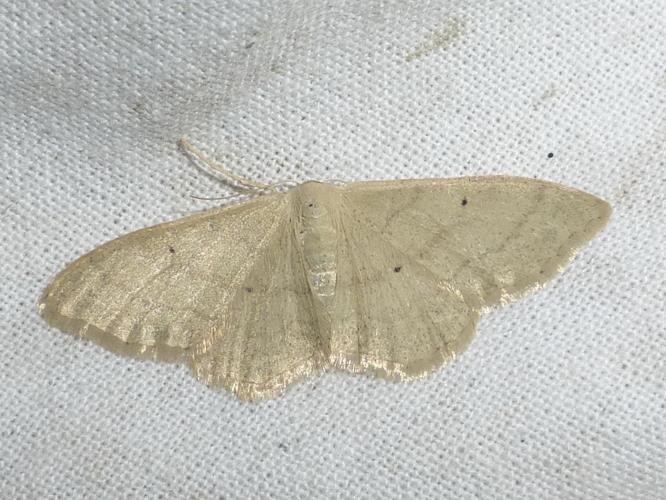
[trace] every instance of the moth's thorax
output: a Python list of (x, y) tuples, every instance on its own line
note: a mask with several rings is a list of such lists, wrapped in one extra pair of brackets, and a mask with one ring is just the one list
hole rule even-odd
[(308, 281), (313, 294), (326, 306), (330, 305), (335, 291), (336, 279), (336, 261), (338, 238), (336, 226), (339, 189), (329, 184), (314, 182), (308, 182), (297, 187), (294, 194), (294, 208), (297, 216), (296, 235), (301, 247)]

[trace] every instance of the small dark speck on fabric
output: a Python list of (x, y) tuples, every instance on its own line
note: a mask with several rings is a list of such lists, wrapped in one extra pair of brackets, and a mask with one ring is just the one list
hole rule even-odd
[(394, 267), (394, 272), (396, 272), (396, 273), (400, 272), (402, 267), (401, 266), (398, 266)]
[(461, 205), (464, 206), (468, 203), (467, 199), (465, 198), (463, 198), (462, 202), (461, 200)]

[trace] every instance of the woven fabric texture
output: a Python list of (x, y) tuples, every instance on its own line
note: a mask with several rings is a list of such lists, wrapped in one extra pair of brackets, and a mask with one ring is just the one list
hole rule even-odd
[[(464, 1), (278, 1), (52, 2), (0, 0), (0, 81), (0, 290), (0, 498), (657, 498), (666, 496), (665, 285), (666, 208), (666, 3), (662, 0)], [(44, 325), (35, 306), (42, 288), (66, 262), (120, 234), (223, 203), (191, 198), (233, 195), (233, 191), (194, 166), (175, 146), (185, 135), (240, 174), (265, 182), (317, 179), (363, 180), (497, 174), (532, 176), (573, 186), (607, 199), (615, 209), (610, 225), (546, 289), (481, 318), (475, 339), (464, 355), (424, 380), (405, 385), (333, 372), (297, 385), (277, 400), (252, 405), (199, 385), (184, 368), (122, 358)]]

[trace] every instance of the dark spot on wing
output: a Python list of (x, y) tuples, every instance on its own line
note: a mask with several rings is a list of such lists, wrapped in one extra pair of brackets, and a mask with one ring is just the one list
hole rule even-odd
[(314, 204), (312, 202), (308, 204), (308, 207), (313, 207)]
[(395, 266), (397, 267), (393, 267), (395, 268), (393, 269), (395, 273), (397, 273), (401, 271), (402, 267), (403, 266)]
[(463, 198), (461, 202), (462, 207), (463, 206), (466, 206), (468, 202), (467, 198)]
[(547, 156), (548, 158), (552, 158), (554, 157), (554, 153), (550, 152), (549, 152)]
[(169, 245), (168, 250), (171, 254), (175, 253), (175, 249), (171, 246), (170, 247)]

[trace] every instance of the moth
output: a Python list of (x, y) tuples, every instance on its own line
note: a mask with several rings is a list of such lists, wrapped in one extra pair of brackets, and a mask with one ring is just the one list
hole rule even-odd
[[(226, 388), (242, 400), (274, 397), (295, 381), (331, 367), (398, 380), (410, 380), (425, 376), (462, 351), (471, 339), (480, 313), (510, 301), (547, 282), (605, 225), (612, 211), (608, 203), (590, 194), (550, 182), (517, 177), (491, 176), (434, 179), (355, 182), (336, 184), (310, 181), (283, 192), (269, 191), (248, 200), (139, 230), (102, 245), (67, 266), (45, 289), (38, 309), (49, 324), (97, 343), (115, 352), (142, 358), (186, 363), (198, 380), (214, 388)], [(182, 142), (187, 151), (200, 155), (188, 142)]]

